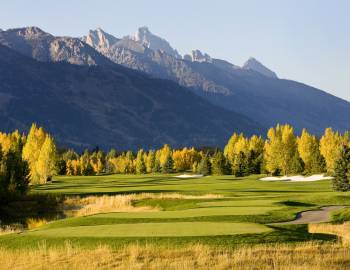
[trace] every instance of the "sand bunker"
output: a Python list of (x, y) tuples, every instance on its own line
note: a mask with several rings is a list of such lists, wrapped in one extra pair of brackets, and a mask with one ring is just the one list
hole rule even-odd
[(322, 174), (317, 174), (309, 176), (306, 177), (301, 175), (291, 176), (273, 177), (265, 177), (258, 180), (265, 181), (284, 181), (301, 182), (305, 182), (316, 181), (333, 179), (334, 178), (329, 176), (325, 176)]
[(200, 178), (204, 176), (201, 174), (181, 174), (183, 175), (174, 176), (177, 178), (187, 179), (188, 178)]

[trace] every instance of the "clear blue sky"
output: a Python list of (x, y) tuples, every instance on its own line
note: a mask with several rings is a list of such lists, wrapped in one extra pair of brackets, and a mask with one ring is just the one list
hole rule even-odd
[(0, 12), (0, 28), (4, 29), (32, 25), (38, 26), (55, 35), (83, 36), (90, 29), (100, 27), (118, 37), (133, 33), (140, 26), (146, 25), (153, 32), (167, 39), (182, 54), (198, 48), (216, 58), (225, 59), (240, 66), (250, 55), (256, 58), (272, 69), (282, 78), (292, 79), (312, 85), (350, 101), (350, 0), (222, 0), (178, 0), (174, 1), (158, 0), (130, 0), (126, 1), (110, 0), (62, 0), (58, 1), (40, 0), (27, 1), (17, 0), (2, 0)]

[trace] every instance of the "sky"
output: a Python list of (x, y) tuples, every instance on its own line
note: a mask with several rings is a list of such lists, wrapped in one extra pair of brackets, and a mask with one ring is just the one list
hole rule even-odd
[(0, 0), (0, 28), (4, 29), (28, 26), (37, 26), (55, 35), (83, 36), (91, 29), (101, 28), (119, 38), (134, 32), (141, 26), (148, 26), (152, 32), (166, 39), (182, 54), (188, 53), (193, 49), (199, 49), (215, 58), (224, 59), (240, 66), (250, 57), (254, 57), (278, 74), (280, 78), (296, 80), (313, 86), (350, 101), (350, 0), (215, 0), (175, 0), (129, 0), (125, 1), (115, 0), (61, 0), (57, 1), (37, 0), (33, 1), (13, 0)]

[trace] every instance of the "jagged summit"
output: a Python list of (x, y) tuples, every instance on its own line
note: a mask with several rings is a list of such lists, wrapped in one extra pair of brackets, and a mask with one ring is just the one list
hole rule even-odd
[(7, 31), (3, 31), (1, 32), (6, 32), (10, 34), (14, 34), (17, 36), (23, 37), (27, 39), (35, 39), (45, 37), (53, 37), (52, 35), (44, 31), (40, 28), (35, 26), (30, 26), (28, 27), (18, 28), (8, 29)]
[(207, 62), (211, 63), (212, 62), (212, 58), (206, 53), (202, 53), (201, 51), (197, 49), (198, 50), (192, 50), (192, 60), (195, 62)]
[(95, 29), (97, 30), (89, 30), (89, 34), (88, 35), (83, 37), (82, 40), (89, 45), (94, 48), (96, 48), (103, 51), (103, 50), (107, 50), (116, 43), (121, 39), (119, 39), (107, 33), (103, 30), (100, 28)]
[(150, 49), (156, 51), (158, 50), (163, 51), (170, 55), (174, 56), (177, 58), (182, 58), (180, 54), (178, 53), (176, 49), (172, 48), (168, 41), (154, 34), (145, 26), (138, 28), (138, 31), (129, 37), (131, 39), (142, 44)]
[(10, 30), (0, 32), (0, 44), (4, 45), (25, 55), (33, 58), (39, 61), (50, 62), (59, 62), (64, 61), (72, 64), (83, 65), (109, 65), (110, 61), (78, 38), (68, 37), (57, 37), (50, 34), (37, 27), (23, 27), (25, 28), (8, 29)]
[(276, 73), (269, 69), (257, 60), (255, 58), (251, 57), (246, 61), (242, 67), (244, 69), (248, 70), (252, 70), (261, 74), (265, 76), (273, 78), (277, 78), (277, 77)]

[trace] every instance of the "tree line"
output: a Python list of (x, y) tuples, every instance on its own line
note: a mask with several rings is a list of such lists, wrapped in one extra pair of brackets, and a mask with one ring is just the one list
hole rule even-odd
[(296, 136), (291, 125), (279, 125), (269, 129), (266, 138), (256, 135), (249, 137), (235, 133), (231, 136), (223, 150), (216, 148), (199, 149), (186, 147), (181, 149), (172, 149), (169, 145), (165, 145), (159, 149), (145, 151), (141, 149), (136, 152), (111, 150), (106, 153), (101, 150), (85, 151), (79, 154), (73, 150), (58, 150), (52, 137), (43, 128), (33, 124), (27, 136), (21, 134), (17, 131), (8, 134), (0, 132), (0, 180), (1, 184), (0, 194), (5, 194), (11, 192), (25, 192), (29, 184), (43, 184), (51, 180), (53, 175), (97, 175), (107, 173), (127, 174), (168, 173), (189, 171), (205, 175), (220, 175), (231, 174), (237, 177), (263, 173), (273, 175), (309, 174), (324, 173), (334, 176), (333, 185), (335, 190), (340, 190), (344, 191), (349, 189), (350, 167), (350, 142), (348, 133), (341, 134), (328, 127), (320, 139), (304, 129), (300, 136)]

